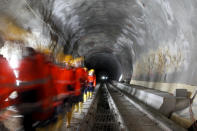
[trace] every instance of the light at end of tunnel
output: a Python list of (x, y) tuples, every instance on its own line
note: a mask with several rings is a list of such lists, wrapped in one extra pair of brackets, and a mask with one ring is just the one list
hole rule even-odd
[(101, 79), (103, 80), (107, 80), (109, 78), (106, 76), (102, 76)]
[(104, 80), (105, 78), (105, 76), (103, 76), (100, 78)]
[(122, 73), (120, 77), (119, 76), (119, 81), (123, 80), (122, 79)]

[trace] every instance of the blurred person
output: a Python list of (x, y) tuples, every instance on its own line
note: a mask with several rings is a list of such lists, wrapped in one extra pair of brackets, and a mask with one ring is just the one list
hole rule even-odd
[(74, 96), (75, 90), (76, 92), (75, 85), (76, 85), (75, 70), (74, 70), (72, 65), (73, 63), (72, 64), (73, 60), (73, 57), (70, 55), (65, 55), (64, 61), (66, 66), (66, 71), (67, 71), (65, 79), (66, 82), (68, 83), (67, 88), (69, 92), (69, 97), (66, 99), (65, 100), (66, 113), (66, 124), (68, 129), (70, 126), (71, 121), (74, 108), (75, 101), (76, 97)]
[[(57, 76), (54, 73), (54, 69), (56, 69), (55, 66), (56, 68), (54, 61), (54, 56), (53, 58), (51, 50), (47, 49), (45, 49), (41, 52), (43, 52), (46, 63), (45, 64), (45, 68), (49, 68), (48, 69), (50, 75), (51, 81), (51, 85), (53, 85), (49, 87), (52, 87), (47, 89), (49, 90), (51, 95), (50, 97), (52, 97), (52, 101), (51, 105), (52, 105), (54, 109), (53, 118), (52, 116), (48, 123), (44, 128), (40, 127), (42, 128), (37, 128), (37, 131), (58, 131), (60, 128), (63, 122), (61, 117), (59, 115), (59, 108), (61, 107), (62, 103), (62, 99), (58, 97), (57, 89), (56, 89), (54, 85), (56, 84), (54, 84), (55, 80), (54, 82), (54, 77)], [(55, 70), (55, 72), (57, 75), (56, 71), (58, 70)]]
[(80, 113), (82, 112), (83, 98), (83, 94), (85, 89), (87, 76), (86, 77), (86, 73), (84, 67), (84, 59), (83, 57), (79, 57), (74, 60), (75, 74), (76, 83), (75, 88), (76, 88), (75, 92), (76, 100), (76, 112), (79, 112), (79, 108), (80, 109)]
[(52, 87), (51, 84), (50, 71), (46, 63), (46, 60), (43, 54), (36, 52), (33, 48), (27, 47), (23, 49), (23, 57), (17, 69), (14, 70), (18, 72), (17, 82), (18, 81), (20, 82), (18, 86), (18, 94), (20, 103), (17, 105), (17, 109), (18, 109), (21, 115), (23, 115), (23, 122), (24, 130), (27, 131), (35, 131), (37, 126), (41, 127), (45, 127), (50, 121), (49, 121), (53, 116), (54, 112), (54, 108), (51, 104), (53, 101)]
[(94, 73), (95, 73), (94, 69), (91, 69), (88, 73), (88, 89), (87, 98), (92, 98), (92, 94), (96, 85), (96, 77)]
[(66, 119), (68, 128), (70, 126), (70, 122), (72, 117), (72, 112), (73, 100), (74, 90), (75, 78), (74, 71), (71, 66), (72, 55), (66, 55), (62, 56), (62, 55), (57, 55), (62, 57), (60, 57), (57, 58), (56, 64), (53, 64), (52, 71), (53, 87), (56, 89), (57, 93), (56, 99), (57, 109), (58, 121), (56, 125), (56, 129), (60, 128), (63, 123), (63, 119), (65, 114), (66, 114)]

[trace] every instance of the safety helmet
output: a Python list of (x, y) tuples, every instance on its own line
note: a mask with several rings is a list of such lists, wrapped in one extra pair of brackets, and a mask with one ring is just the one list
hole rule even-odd
[(88, 75), (91, 75), (91, 77), (94, 73), (94, 69), (90, 69), (92, 70), (89, 70)]
[(67, 63), (71, 62), (72, 58), (73, 59), (72, 55), (65, 55), (64, 60), (65, 63)]
[(63, 62), (66, 66), (68, 69), (72, 67), (72, 62), (73, 58), (72, 55), (65, 55), (64, 57), (64, 61)]

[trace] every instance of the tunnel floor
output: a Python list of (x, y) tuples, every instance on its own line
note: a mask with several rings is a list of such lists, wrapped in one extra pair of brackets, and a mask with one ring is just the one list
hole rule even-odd
[[(125, 94), (119, 90), (114, 86), (108, 83), (107, 84), (103, 84), (99, 85), (94, 93), (94, 94), (93, 98), (84, 103), (83, 112), (82, 114), (76, 113), (74, 113), (71, 125), (71, 128), (66, 128), (66, 126), (64, 126), (62, 131), (64, 130), (73, 131), (79, 130), (80, 131), (132, 131), (160, 131), (167, 130), (157, 123), (159, 122), (154, 120), (144, 112), (139, 109), (135, 104), (131, 102), (133, 98), (126, 97), (126, 94)], [(85, 122), (85, 127), (84, 125)]]
[(108, 95), (105, 88), (103, 87), (105, 86), (101, 86), (100, 91), (99, 101), (97, 107), (97, 109), (95, 117), (92, 131), (119, 131), (116, 129), (120, 128), (118, 126), (118, 124), (114, 116), (113, 109), (110, 108), (108, 100)]
[[(93, 108), (94, 112), (95, 113), (91, 113), (87, 111), (87, 115), (89, 115), (89, 118), (87, 120), (84, 116), (79, 120), (84, 121), (89, 124), (86, 124), (88, 125), (82, 127), (80, 121), (78, 130), (79, 129), (82, 131), (118, 131), (122, 130), (124, 131), (128, 130), (137, 131), (162, 131), (163, 129), (156, 122), (149, 118), (146, 114), (142, 112), (124, 96), (124, 94), (109, 84), (101, 84), (96, 92), (98, 97), (97, 98), (95, 94), (93, 99), (91, 99), (85, 103), (83, 104), (89, 104), (94, 103), (94, 109), (93, 107), (89, 106), (85, 107), (85, 111), (87, 108)], [(76, 122), (76, 118), (79, 118), (79, 114), (74, 114), (73, 124), (76, 125), (77, 121)], [(71, 129), (67, 129), (65, 130), (73, 131), (78, 128), (73, 128)], [(119, 117), (117, 116), (121, 116), (121, 120)], [(109, 101), (111, 99), (113, 102)], [(119, 126), (122, 124), (124, 126)]]

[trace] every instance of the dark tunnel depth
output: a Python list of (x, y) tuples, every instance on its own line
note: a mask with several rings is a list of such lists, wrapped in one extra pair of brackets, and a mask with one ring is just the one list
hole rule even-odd
[(119, 80), (122, 72), (120, 63), (119, 62), (116, 58), (116, 57), (111, 54), (107, 53), (94, 53), (96, 54), (92, 54), (86, 57), (86, 59), (85, 64), (87, 68), (91, 69), (91, 68), (95, 69), (96, 73), (97, 76), (98, 74), (98, 78), (97, 80), (103, 76), (107, 76), (110, 80)]

